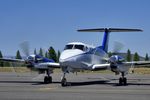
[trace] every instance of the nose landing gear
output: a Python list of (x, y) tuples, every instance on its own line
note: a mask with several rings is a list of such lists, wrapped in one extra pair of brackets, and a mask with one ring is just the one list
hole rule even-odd
[(61, 79), (61, 86), (63, 87), (67, 86), (67, 79), (65, 78), (65, 74), (67, 73), (64, 73), (62, 78)]

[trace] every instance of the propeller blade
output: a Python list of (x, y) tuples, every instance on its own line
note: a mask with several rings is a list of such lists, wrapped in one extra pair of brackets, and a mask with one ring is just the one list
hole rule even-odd
[(25, 41), (20, 44), (20, 48), (21, 48), (23, 53), (24, 53), (25, 56), (29, 56), (29, 42), (27, 41)]
[(115, 41), (114, 44), (113, 50), (113, 54), (117, 54), (118, 53), (123, 49), (124, 45), (121, 43), (117, 41)]

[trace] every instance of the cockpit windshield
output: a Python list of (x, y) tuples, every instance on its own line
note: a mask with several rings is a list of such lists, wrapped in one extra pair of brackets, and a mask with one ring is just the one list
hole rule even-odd
[(82, 45), (76, 45), (75, 44), (74, 49), (78, 49), (83, 51), (84, 50), (84, 46)]
[(84, 51), (84, 45), (76, 44), (72, 45), (74, 44), (70, 44), (66, 45), (64, 50), (71, 49), (78, 49)]
[(73, 49), (73, 45), (66, 45), (64, 49), (64, 50), (69, 49)]

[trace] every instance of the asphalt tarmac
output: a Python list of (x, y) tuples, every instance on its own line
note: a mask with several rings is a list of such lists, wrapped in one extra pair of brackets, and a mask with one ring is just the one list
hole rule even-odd
[(13, 72), (11, 73), (7, 73), (1, 72), (0, 75), (0, 100), (92, 100), (143, 100), (149, 100), (150, 96), (150, 75), (138, 75), (136, 74), (128, 75), (128, 85), (126, 86), (121, 86), (117, 85), (119, 76), (115, 76), (114, 74), (87, 73), (71, 74), (67, 74), (66, 78), (69, 82), (67, 87), (61, 87), (60, 82), (61, 73), (56, 73), (52, 75), (53, 79), (53, 83), (51, 84), (45, 84), (43, 83), (43, 79), (44, 75), (39, 75), (36, 73), (17, 73), (17, 74)]

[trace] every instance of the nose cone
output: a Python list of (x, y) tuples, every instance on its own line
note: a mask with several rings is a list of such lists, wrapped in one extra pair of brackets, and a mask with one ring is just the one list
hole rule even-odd
[(74, 50), (76, 49), (72, 50), (64, 50), (61, 54), (59, 60), (60, 63), (63, 64), (68, 62), (72, 62), (76, 60), (76, 58), (78, 55), (83, 53), (83, 51), (79, 50)]

